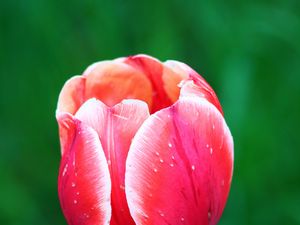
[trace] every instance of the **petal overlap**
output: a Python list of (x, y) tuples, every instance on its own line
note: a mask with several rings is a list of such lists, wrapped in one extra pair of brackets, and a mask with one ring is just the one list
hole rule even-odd
[(150, 116), (137, 133), (131, 146), (127, 160), (125, 185), (127, 198), (131, 214), (138, 225), (163, 224), (186, 224), (193, 225), (208, 224), (212, 225), (217, 223), (224, 208), (228, 194), (231, 181), (233, 154), (233, 144), (231, 135), (223, 118), (217, 108), (204, 99), (186, 97), (181, 99), (174, 105)]
[(84, 224), (89, 225), (93, 225), (97, 224), (101, 225), (105, 225), (109, 223), (111, 216), (110, 198), (111, 194), (111, 181), (107, 164), (104, 153), (96, 132), (94, 130), (75, 119), (74, 122), (75, 126), (75, 131), (72, 135), (72, 141), (66, 147), (65, 153), (62, 158), (59, 174), (58, 185), (59, 183), (58, 190), (62, 209), (69, 225), (80, 225)]
[[(205, 98), (207, 100), (211, 103), (223, 114), (223, 111), (220, 103), (218, 99), (216, 94), (210, 85), (206, 82), (202, 76), (201, 76), (195, 71), (190, 67), (184, 63), (173, 60), (169, 60), (165, 62), (165, 65), (174, 71), (180, 74), (184, 74), (188, 76), (187, 81), (192, 81), (196, 85), (192, 88), (195, 89), (194, 94), (197, 92), (199, 97)], [(182, 93), (182, 92), (183, 91), (179, 92)]]
[(163, 77), (163, 64), (156, 59), (155, 58), (144, 55), (135, 55), (137, 56), (128, 57), (124, 59), (124, 63), (125, 63), (139, 70), (151, 81), (152, 85), (153, 92), (152, 93), (153, 100), (153, 104), (151, 112), (154, 112), (168, 106), (172, 104), (171, 100), (167, 94), (164, 88)]
[(109, 170), (111, 175), (112, 189), (112, 197), (111, 201), (112, 211), (112, 219), (111, 224), (120, 224), (125, 220), (127, 225), (134, 224), (129, 212), (125, 194), (125, 186), (124, 181), (126, 160), (131, 141), (137, 130), (148, 117), (149, 115), (147, 104), (138, 100), (124, 100), (113, 107), (108, 107), (103, 103), (95, 99), (90, 99), (84, 104), (82, 106), (74, 116), (83, 123), (94, 129), (97, 133), (101, 142), (108, 164)]

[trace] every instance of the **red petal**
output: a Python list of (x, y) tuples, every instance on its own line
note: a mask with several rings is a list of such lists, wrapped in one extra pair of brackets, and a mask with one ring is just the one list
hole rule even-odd
[(73, 114), (74, 114), (84, 101), (85, 83), (85, 77), (79, 76), (75, 76), (71, 78), (64, 84), (64, 85), (60, 93), (58, 101), (57, 112), (67, 112)]
[(63, 156), (60, 167), (58, 183), (58, 191), (62, 209), (69, 225), (93, 225), (97, 224), (101, 225), (108, 224), (111, 217), (110, 197), (111, 195), (111, 182), (107, 162), (100, 142), (97, 134), (93, 129), (82, 124), (78, 121), (73, 121), (76, 125), (76, 130), (73, 136), (73, 142), (68, 144), (68, 149)]
[(141, 127), (134, 138), (127, 158), (125, 183), (126, 193), (131, 214), (137, 225), (164, 224), (212, 225), (216, 224), (220, 217), (224, 208), (229, 191), (231, 181), (233, 164), (233, 144), (230, 132), (220, 112), (211, 104), (202, 98), (194, 97), (186, 97), (180, 99), (177, 103), (150, 116)]
[(192, 80), (197, 87), (196, 88), (199, 94), (199, 97), (203, 97), (210, 102), (215, 105), (219, 111), (223, 114), (222, 108), (216, 94), (215, 93), (211, 87), (205, 80), (205, 79), (196, 72), (194, 70), (184, 63), (173, 60), (168, 60), (170, 61), (165, 62), (165, 65), (174, 71), (181, 74), (186, 74), (189, 76), (189, 80)]
[(98, 133), (108, 162), (112, 181), (112, 220), (111, 224), (124, 224), (129, 225), (134, 223), (130, 215), (125, 195), (124, 181), (125, 169), (125, 163), (131, 141), (137, 130), (149, 115), (147, 104), (138, 100), (125, 100), (111, 108), (108, 107), (101, 102), (95, 99), (90, 99), (79, 109), (75, 116), (84, 123), (94, 128)]
[(156, 59), (152, 57), (145, 55), (136, 55), (124, 59), (124, 62), (130, 65), (143, 72), (148, 78), (151, 82), (153, 87), (153, 105), (151, 109), (151, 112), (155, 112), (160, 109), (170, 106), (172, 103), (171, 99), (168, 96), (164, 88), (163, 75), (163, 64)]
[(56, 116), (58, 123), (59, 127), (59, 131), (61, 150), (61, 155), (62, 155), (68, 150), (69, 150), (71, 145), (73, 141), (76, 130), (76, 126), (74, 122), (74, 118), (72, 114), (64, 112), (61, 112), (57, 111)]

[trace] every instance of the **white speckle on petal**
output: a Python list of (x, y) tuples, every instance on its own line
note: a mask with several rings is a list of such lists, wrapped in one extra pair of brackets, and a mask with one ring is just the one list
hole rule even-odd
[(121, 119), (128, 120), (129, 118), (116, 114), (113, 114), (113, 116), (115, 116)]
[(66, 128), (69, 129), (70, 129), (70, 128), (67, 122), (65, 120), (63, 123)]
[(221, 182), (221, 186), (224, 186), (225, 184), (224, 178)]
[(68, 164), (66, 164), (63, 171), (62, 176), (65, 176), (66, 173), (68, 168)]

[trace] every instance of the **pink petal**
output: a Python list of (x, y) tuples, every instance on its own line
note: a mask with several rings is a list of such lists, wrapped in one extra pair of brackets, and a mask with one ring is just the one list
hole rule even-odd
[[(190, 67), (184, 63), (173, 60), (170, 60), (164, 63), (164, 64), (175, 72), (179, 73), (180, 74), (186, 74), (189, 76), (188, 80), (192, 80), (194, 83), (199, 94), (198, 97), (202, 97), (209, 101), (210, 102), (215, 105), (219, 111), (223, 114), (222, 108), (216, 94), (209, 84), (205, 81), (205, 79), (196, 72)], [(186, 96), (190, 96), (187, 94), (190, 92), (185, 92)]]
[(145, 55), (136, 55), (124, 59), (124, 62), (143, 72), (148, 78), (151, 81), (153, 89), (153, 105), (151, 109), (151, 112), (156, 112), (156, 111), (169, 106), (173, 103), (169, 97), (168, 96), (164, 88), (163, 75), (163, 71), (164, 69), (162, 63), (160, 62), (156, 59), (152, 57)]
[(78, 111), (75, 116), (84, 123), (96, 130), (101, 141), (109, 166), (112, 182), (112, 219), (111, 224), (124, 224), (129, 225), (134, 223), (130, 215), (125, 195), (124, 179), (125, 173), (125, 164), (131, 141), (136, 132), (149, 115), (147, 104), (138, 100), (125, 100), (111, 108), (108, 107), (101, 102), (95, 99), (89, 99)]
[(134, 138), (127, 159), (125, 185), (127, 198), (131, 214), (137, 225), (164, 224), (213, 225), (217, 223), (223, 211), (230, 188), (233, 165), (233, 144), (231, 134), (220, 112), (211, 104), (203, 98), (195, 97), (184, 97), (171, 107), (164, 109), (150, 116), (141, 127)]
[(71, 114), (74, 114), (84, 101), (85, 83), (85, 78), (81, 76), (75, 76), (71, 78), (64, 84), (59, 96), (57, 108), (57, 112), (67, 112)]
[(69, 225), (93, 225), (97, 224), (102, 225), (109, 223), (111, 216), (110, 198), (111, 194), (111, 182), (107, 162), (100, 142), (97, 133), (91, 128), (86, 126), (79, 121), (75, 120), (74, 123), (76, 126), (72, 142), (68, 144), (68, 148), (62, 158), (59, 174), (58, 185), (58, 189), (61, 206), (66, 219)]

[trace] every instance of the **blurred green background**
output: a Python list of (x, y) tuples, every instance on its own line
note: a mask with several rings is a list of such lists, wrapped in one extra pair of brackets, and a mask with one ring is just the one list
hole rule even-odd
[(70, 76), (81, 73), (87, 66), (96, 61), (141, 53), (149, 54), (162, 60), (176, 59), (187, 63), (204, 76), (217, 92), (223, 106), (226, 118), (235, 140), (235, 169), (232, 187), (228, 203), (219, 224), (223, 225), (290, 224), (300, 224), (300, 139), (299, 135), (300, 95), (300, 0), (272, 1), (265, 0), (247, 1), (184, 1), (176, 0), (168, 2), (160, 0), (144, 1), (103, 1), (15, 0), (7, 1), (3, 0), (0, 4), (0, 85), (0, 225), (53, 225), (66, 224), (61, 212), (57, 196), (57, 177), (60, 158), (60, 154), (55, 113), (57, 98), (63, 84)]

